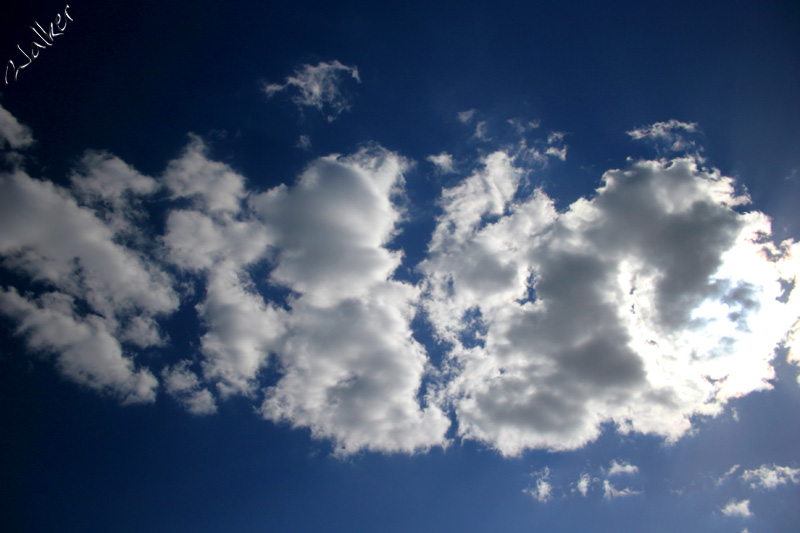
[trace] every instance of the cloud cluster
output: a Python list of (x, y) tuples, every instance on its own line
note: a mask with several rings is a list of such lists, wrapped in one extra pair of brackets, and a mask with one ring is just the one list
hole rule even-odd
[[(404, 254), (390, 246), (407, 216), (401, 202), (410, 161), (375, 144), (348, 155), (315, 158), (294, 183), (259, 191), (229, 165), (213, 160), (205, 143), (195, 135), (158, 177), (145, 176), (112, 154), (88, 151), (70, 175), (70, 189), (31, 177), (21, 168), (19, 148), (33, 141), (29, 131), (8, 114), (0, 114), (1, 132), (12, 169), (0, 175), (0, 257), (3, 266), (27, 279), (26, 287), (0, 287), (0, 313), (12, 319), (31, 350), (50, 355), (69, 379), (129, 402), (152, 402), (160, 390), (193, 414), (211, 414), (225, 398), (239, 394), (252, 400), (264, 419), (310, 429), (314, 436), (334, 440), (338, 454), (367, 450), (409, 452), (447, 445), (452, 422), (459, 438), (477, 440), (510, 456), (531, 448), (572, 449), (596, 438), (603, 423), (612, 422), (621, 432), (638, 431), (679, 439), (695, 414), (717, 414), (728, 399), (770, 387), (774, 349), (798, 323), (800, 300), (793, 289), (798, 267), (798, 246), (792, 242), (772, 244), (768, 217), (742, 209), (747, 202), (731, 181), (692, 156), (632, 162), (628, 168), (606, 172), (601, 188), (560, 212), (542, 189), (529, 192), (530, 152), (522, 145), (487, 153), (466, 178), (440, 193), (440, 214), (415, 284), (394, 279)], [(342, 111), (334, 75), (358, 73), (336, 62), (304, 67), (272, 92), (296, 87), (299, 104)], [(193, 341), (198, 350), (182, 359), (140, 356), (143, 349), (162, 354), (173, 351), (162, 322), (190, 299), (201, 327)], [(411, 328), (415, 318), (427, 320), (448, 350), (437, 367)], [(636, 466), (614, 461), (602, 486), (608, 499), (636, 493), (612, 485), (607, 477), (636, 474)], [(552, 133), (536, 149), (554, 148), (550, 157), (565, 157), (564, 134)], [(543, 474), (530, 494), (542, 501), (552, 497), (552, 482)], [(446, 151), (429, 159), (443, 171), (455, 171), (451, 156)], [(574, 492), (586, 495), (596, 481), (587, 475), (574, 484)], [(163, 232), (150, 218), (148, 206), (162, 205)], [(474, 111), (460, 117), (472, 122)]]
[(551, 469), (547, 467), (531, 474), (535, 481), (534, 486), (530, 486), (522, 491), (541, 503), (545, 503), (557, 497), (564, 498), (577, 496), (586, 497), (594, 490), (602, 488), (602, 497), (607, 500), (631, 496), (640, 495), (643, 491), (628, 487), (619, 489), (610, 481), (610, 477), (623, 475), (628, 476), (636, 476), (639, 472), (638, 467), (625, 462), (618, 462), (614, 459), (608, 469), (598, 467), (593, 475), (588, 472), (582, 472), (577, 481), (570, 483), (566, 486), (556, 479), (551, 479)]
[(485, 158), (483, 167), (442, 195), (442, 212), (420, 269), (425, 275), (426, 290), (425, 309), (440, 338), (454, 345), (448, 357), (452, 376), (443, 395), (457, 414), (459, 436), (481, 441), (511, 456), (529, 448), (569, 449), (579, 447), (597, 437), (602, 422), (613, 421), (620, 431), (655, 433), (675, 440), (689, 428), (692, 414), (717, 414), (728, 399), (769, 387), (774, 352), (798, 316), (798, 296), (783, 289), (796, 277), (798, 245), (789, 241), (777, 247), (769, 242), (769, 219), (761, 213), (739, 211), (749, 199), (736, 193), (733, 182), (689, 156), (660, 161), (637, 161), (626, 169), (609, 171), (593, 199), (581, 198), (560, 214), (542, 190), (522, 199), (517, 196), (524, 183), (523, 172), (507, 152), (497, 152)]

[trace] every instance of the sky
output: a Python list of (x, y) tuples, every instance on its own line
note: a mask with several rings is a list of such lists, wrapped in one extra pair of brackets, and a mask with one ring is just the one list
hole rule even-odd
[(0, 9), (0, 52), (5, 63), (0, 95), (0, 402), (0, 522), (4, 531), (160, 532), (435, 531), (637, 531), (782, 532), (800, 528), (800, 295), (794, 290), (800, 269), (800, 100), (800, 8), (791, 2), (680, 2), (244, 2), (139, 1), (17, 4)]

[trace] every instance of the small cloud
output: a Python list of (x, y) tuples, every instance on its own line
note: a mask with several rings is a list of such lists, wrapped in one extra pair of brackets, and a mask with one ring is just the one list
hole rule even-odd
[(540, 121), (538, 120), (524, 121), (517, 118), (513, 118), (506, 121), (512, 126), (518, 134), (522, 134), (531, 129), (536, 129), (540, 127)]
[(347, 97), (341, 92), (340, 87), (343, 77), (348, 75), (360, 83), (358, 68), (344, 65), (335, 59), (332, 63), (321, 62), (315, 66), (305, 64), (295, 70), (295, 75), (287, 77), (286, 82), (282, 84), (264, 84), (263, 89), (269, 98), (284, 90), (297, 89), (298, 94), (292, 97), (292, 101), (300, 108), (307, 107), (312, 107), (322, 112), (327, 107), (332, 111), (327, 117), (328, 121), (333, 121), (343, 112), (349, 110), (351, 106)]
[(304, 150), (309, 150), (311, 146), (311, 141), (309, 136), (305, 135), (300, 135), (299, 139), (296, 145), (296, 147), (300, 148)]
[(722, 484), (740, 468), (740, 464), (735, 464), (737, 465), (732, 466), (725, 474), (716, 481), (716, 486), (720, 486)]
[(576, 485), (576, 487), (572, 489), (573, 493), (577, 492), (585, 497), (588, 493), (590, 486), (591, 482), (591, 478), (588, 473), (583, 473), (580, 477)]
[(673, 119), (665, 122), (658, 122), (651, 125), (631, 130), (626, 133), (635, 140), (646, 139), (655, 142), (657, 146), (664, 146), (668, 152), (679, 152), (695, 147), (695, 142), (686, 140), (684, 135), (687, 133), (696, 133), (697, 129), (697, 124), (693, 122), (689, 123)]
[(436, 166), (437, 172), (444, 174), (449, 173), (455, 172), (453, 159), (451, 154), (444, 152), (437, 155), (430, 155), (425, 159), (430, 162)]
[(481, 121), (477, 123), (473, 136), (478, 139), (484, 140), (488, 140), (487, 131), (487, 125), (486, 121)]
[(457, 116), (460, 121), (465, 124), (469, 123), (475, 115), (476, 111), (475, 109), (468, 109), (470, 110), (459, 112)]
[(800, 483), (800, 469), (795, 469), (785, 466), (777, 466), (773, 464), (772, 467), (764, 465), (757, 469), (744, 471), (741, 477), (745, 481), (752, 481), (750, 485), (753, 489), (758, 487), (771, 490), (788, 483), (796, 484)]
[(548, 147), (545, 153), (553, 157), (556, 157), (564, 162), (566, 159), (567, 147), (565, 146), (559, 149), (554, 147)]
[(625, 462), (619, 463), (615, 460), (613, 460), (610, 467), (608, 472), (608, 476), (612, 476), (620, 474), (625, 474), (632, 475), (638, 473), (639, 469), (638, 467)]
[(200, 415), (216, 414), (217, 407), (213, 396), (210, 391), (202, 387), (198, 378), (188, 367), (189, 363), (184, 360), (172, 367), (165, 368), (162, 375), (166, 392), (175, 399), (192, 414)]
[(637, 495), (641, 494), (641, 491), (636, 491), (629, 488), (625, 488), (620, 490), (615, 488), (608, 480), (604, 480), (603, 484), (604, 490), (604, 498), (609, 499), (614, 499), (620, 497), (625, 497), (630, 496)]
[(738, 502), (732, 500), (724, 507), (721, 510), (722, 513), (727, 516), (735, 516), (748, 517), (753, 515), (749, 509), (749, 500), (745, 499)]
[(536, 480), (536, 485), (534, 488), (530, 487), (522, 491), (529, 495), (534, 499), (542, 503), (549, 501), (552, 497), (552, 486), (549, 481), (550, 469), (546, 466), (544, 469), (532, 475), (537, 478)]

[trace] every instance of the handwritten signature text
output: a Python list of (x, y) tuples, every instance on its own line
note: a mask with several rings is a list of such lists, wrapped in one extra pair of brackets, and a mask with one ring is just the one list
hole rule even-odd
[(73, 18), (68, 14), (69, 5), (65, 5), (63, 20), (60, 13), (56, 15), (54, 22), (50, 23), (48, 31), (35, 21), (36, 28), (30, 25), (30, 29), (35, 33), (39, 40), (32, 40), (30, 55), (26, 54), (18, 44), (17, 47), (20, 52), (24, 55), (28, 62), (17, 67), (13, 60), (9, 59), (6, 66), (5, 73), (5, 85), (9, 85), (9, 66), (14, 74), (13, 81), (16, 81), (20, 70), (24, 69), (31, 64), (33, 60), (39, 56), (40, 51), (52, 46), (55, 37), (62, 35), (67, 26), (67, 20), (73, 21)]

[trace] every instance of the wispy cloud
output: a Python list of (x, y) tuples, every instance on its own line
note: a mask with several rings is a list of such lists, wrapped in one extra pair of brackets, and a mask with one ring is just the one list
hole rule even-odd
[(466, 124), (470, 123), (475, 115), (476, 111), (475, 109), (470, 109), (458, 113), (457, 115), (460, 122)]
[(294, 76), (289, 76), (283, 84), (272, 83), (264, 85), (263, 89), (269, 98), (280, 92), (285, 91), (296, 92), (292, 100), (299, 108), (312, 107), (323, 113), (327, 109), (327, 119), (332, 122), (342, 113), (350, 109), (349, 99), (340, 87), (343, 81), (348, 76), (360, 83), (358, 68), (342, 64), (337, 60), (330, 62), (321, 62), (315, 66), (306, 64), (296, 68)]
[(632, 488), (617, 489), (607, 480), (603, 481), (604, 498), (609, 500), (617, 498), (624, 497), (632, 496), (641, 494), (642, 492), (631, 489)]
[(658, 122), (644, 127), (636, 128), (627, 132), (628, 135), (637, 140), (643, 139), (653, 141), (658, 147), (662, 147), (668, 152), (683, 152), (690, 148), (695, 148), (696, 146), (694, 142), (686, 138), (686, 134), (691, 134), (697, 132), (697, 124), (692, 122), (683, 122), (673, 119), (663, 122)]
[(773, 464), (772, 466), (767, 465), (763, 465), (757, 469), (749, 470), (745, 470), (741, 476), (744, 481), (749, 481), (752, 488), (774, 489), (781, 485), (784, 485), (789, 483), (796, 484), (800, 483), (800, 469), (791, 468), (787, 466), (778, 466)]
[(639, 468), (626, 462), (618, 462), (615, 460), (613, 460), (610, 467), (608, 471), (608, 476), (613, 476), (617, 475), (624, 474), (630, 475), (638, 473)]
[(535, 487), (529, 487), (522, 491), (530, 496), (535, 500), (543, 504), (552, 498), (552, 486), (549, 481), (550, 470), (547, 466), (544, 469), (531, 475), (535, 478)]

